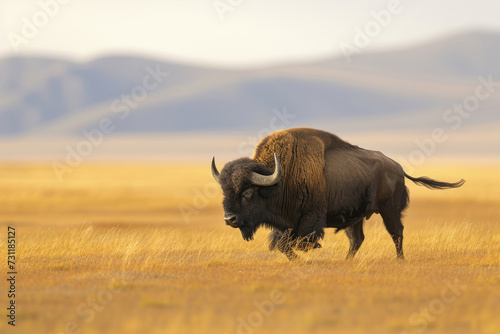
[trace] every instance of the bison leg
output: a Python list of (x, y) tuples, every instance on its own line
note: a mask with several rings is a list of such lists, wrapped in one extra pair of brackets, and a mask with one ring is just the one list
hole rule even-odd
[[(270, 251), (274, 251), (277, 247), (280, 240), (282, 238), (283, 232), (282, 232), (278, 230), (274, 230), (268, 235), (269, 241), (269, 249)], [(293, 242), (292, 245), (295, 244), (298, 250), (302, 250), (307, 252), (310, 248), (315, 249), (322, 248), (321, 243), (320, 245), (317, 241), (314, 245), (311, 245), (305, 238)]]
[(403, 247), (403, 231), (404, 227), (401, 220), (401, 212), (397, 209), (393, 209), (387, 211), (381, 212), (384, 224), (387, 230), (391, 236), (395, 244), (398, 258), (404, 260)]
[(362, 220), (357, 223), (353, 225), (346, 228), (345, 231), (346, 234), (349, 239), (350, 245), (349, 251), (347, 255), (346, 260), (352, 259), (353, 258), (360, 247), (364, 240), (363, 225), (364, 220)]
[(322, 239), (324, 235), (324, 229), (326, 226), (326, 215), (322, 214), (317, 214), (313, 212), (306, 214), (302, 217), (294, 234), (297, 237), (296, 244), (298, 250), (306, 251), (310, 249), (321, 248), (321, 245), (317, 242)]
[(272, 237), (277, 237), (279, 232), (280, 234), (281, 232), (281, 237), (279, 239), (276, 244), (276, 246), (280, 252), (282, 252), (290, 261), (294, 260), (299, 257), (294, 253), (294, 252), (292, 248), (294, 244), (294, 240), (291, 229), (284, 232), (277, 231), (276, 233), (273, 232), (274, 236)]
[(279, 242), (283, 235), (283, 232), (278, 230), (272, 230), (268, 237), (269, 239), (270, 244), (269, 245), (269, 250), (272, 251), (276, 249)]
[(321, 244), (317, 242), (315, 237), (314, 236), (314, 232), (313, 235), (312, 235), (297, 239), (295, 243), (296, 243), (296, 249), (302, 251), (307, 252), (308, 250), (313, 249), (322, 248)]

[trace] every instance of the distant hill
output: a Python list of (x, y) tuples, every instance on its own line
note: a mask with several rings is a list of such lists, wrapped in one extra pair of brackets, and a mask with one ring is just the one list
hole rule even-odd
[(33, 130), (65, 117), (80, 113), (84, 113), (86, 109), (103, 103), (107, 104), (124, 94), (129, 94), (134, 87), (142, 84), (143, 77), (147, 74), (146, 67), (150, 66), (154, 69), (158, 66), (163, 70), (168, 70), (169, 76), (162, 86), (163, 89), (185, 83), (196, 81), (199, 77), (211, 72), (201, 68), (197, 68), (162, 62), (150, 59), (123, 57), (110, 57), (95, 60), (88, 63), (72, 63), (64, 60), (43, 58), (11, 58), (0, 60), (0, 120), (0, 133), (20, 133)]
[[(492, 73), (495, 77), (500, 77), (500, 64), (498, 60), (500, 53), (500, 37), (499, 33), (471, 31), (433, 41), (428, 43), (390, 52), (372, 53), (363, 53), (352, 56), (351, 67), (384, 72), (388, 74), (403, 76), (414, 76), (422, 78), (453, 77), (473, 78), (480, 74)], [(342, 57), (331, 58), (318, 63), (324, 66), (345, 65), (347, 61)]]
[[(41, 58), (0, 58), (0, 135), (33, 135), (46, 136), (76, 134), (82, 130), (98, 126), (101, 118), (113, 119), (116, 133), (163, 133), (197, 131), (233, 131), (257, 129), (267, 125), (273, 116), (273, 109), (285, 109), (296, 117), (292, 125), (336, 124), (340, 126), (360, 129), (378, 127), (385, 130), (388, 126), (400, 129), (440, 124), (444, 110), (473, 93), (479, 75), (486, 76), (491, 74), (500, 82), (500, 35), (486, 32), (467, 32), (411, 48), (380, 53), (365, 53), (354, 57), (350, 65), (341, 57), (305, 64), (295, 64), (251, 70), (228, 70), (199, 67), (143, 58), (121, 56), (102, 58), (86, 63), (75, 63), (59, 59)], [(126, 95), (143, 91), (145, 75), (157, 69), (170, 73), (157, 88), (153, 89), (140, 101), (132, 101), (129, 115), (123, 118), (125, 112), (114, 112), (125, 106), (125, 102), (115, 102)], [(469, 125), (500, 123), (500, 114), (494, 111), (500, 106), (499, 98), (498, 94), (482, 104), (476, 118), (471, 118)], [(147, 85), (155, 82), (151, 79)]]

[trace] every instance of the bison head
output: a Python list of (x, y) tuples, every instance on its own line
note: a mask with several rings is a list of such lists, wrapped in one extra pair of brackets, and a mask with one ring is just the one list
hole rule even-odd
[(272, 211), (269, 207), (273, 197), (276, 197), (279, 191), (280, 180), (282, 175), (281, 167), (278, 156), (274, 153), (275, 165), (274, 171), (259, 162), (247, 158), (243, 158), (227, 163), (219, 174), (215, 162), (215, 157), (212, 161), (212, 174), (215, 180), (221, 185), (224, 197), (223, 202), (223, 207), (225, 212), (224, 219), (228, 225), (234, 228), (239, 228), (245, 240), (251, 240), (258, 227), (265, 223), (269, 224), (274, 219)]

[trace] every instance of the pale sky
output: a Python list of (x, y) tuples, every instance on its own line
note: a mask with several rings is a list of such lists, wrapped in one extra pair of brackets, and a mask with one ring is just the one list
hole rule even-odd
[[(352, 44), (357, 28), (364, 30), (367, 24), (376, 22), (371, 11), (387, 10), (389, 1), (363, 0), (187, 0), (18, 0), (0, 0), (0, 57), (16, 55), (47, 55), (82, 61), (112, 54), (124, 54), (155, 57), (167, 60), (221, 66), (255, 66), (293, 61), (306, 61), (332, 55), (341, 55), (340, 46), (342, 42)], [(500, 31), (500, 0), (400, 0), (395, 14), (391, 14), (388, 22), (371, 40), (371, 44), (361, 51), (367, 52), (413, 44), (466, 30), (486, 30)], [(231, 8), (220, 16), (213, 4), (225, 4)], [(9, 39), (17, 38), (17, 47)], [(48, 4), (45, 11), (40, 4)]]

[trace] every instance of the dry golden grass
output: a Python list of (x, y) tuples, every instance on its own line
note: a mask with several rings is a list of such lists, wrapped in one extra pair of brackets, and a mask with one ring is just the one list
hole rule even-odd
[[(346, 235), (328, 230), (322, 249), (299, 254), (301, 260), (291, 263), (282, 254), (267, 251), (267, 230), (259, 231), (254, 242), (244, 242), (238, 231), (223, 225), (220, 191), (215, 193), (208, 166), (130, 165), (92, 165), (79, 167), (60, 184), (48, 165), (1, 165), (0, 170), (0, 190), (1, 224), (16, 226), (18, 233), (18, 326), (11, 332), (28, 333), (251, 333), (498, 333), (500, 329), (500, 201), (500, 167), (426, 167), (412, 173), (451, 181), (463, 177), (468, 181), (462, 189), (435, 192), (409, 183), (412, 202), (405, 219), (405, 262), (396, 261), (394, 246), (378, 215), (365, 223), (365, 242), (353, 261), (344, 261), (348, 246)], [(0, 332), (11, 330), (4, 319), (0, 324)], [(0, 240), (5, 243), (5, 231)]]

